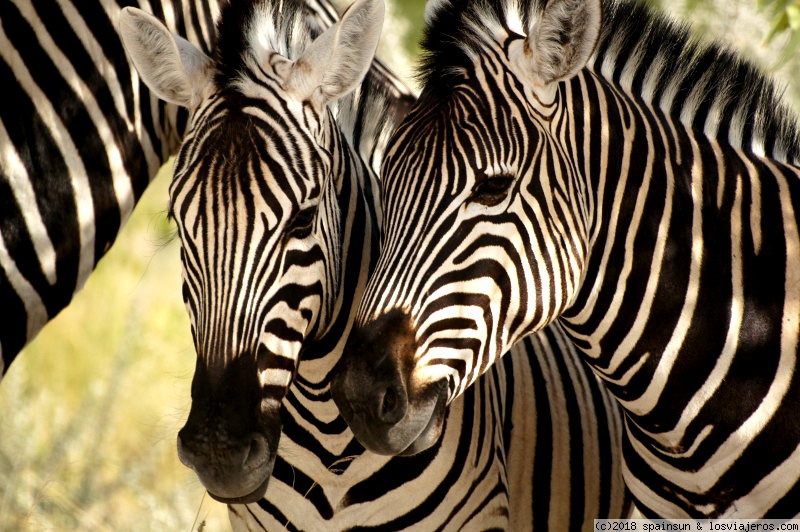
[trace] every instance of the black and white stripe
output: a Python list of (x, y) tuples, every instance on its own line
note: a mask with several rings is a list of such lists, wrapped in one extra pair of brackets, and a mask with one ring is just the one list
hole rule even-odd
[[(222, 10), (217, 48), (208, 63), (208, 86), (199, 90), (208, 97), (194, 110), (192, 127), (176, 159), (170, 201), (181, 239), (185, 297), (198, 353), (191, 415), (180, 436), (181, 454), (216, 498), (229, 503), (233, 523), (244, 528), (334, 529), (373, 526), (389, 529), (528, 529), (533, 527), (580, 530), (595, 517), (623, 515), (627, 500), (621, 479), (619, 411), (593, 376), (585, 371), (560, 328), (554, 327), (531, 339), (449, 408), (441, 440), (416, 456), (391, 458), (366, 452), (354, 439), (330, 398), (330, 376), (353, 320), (353, 311), (377, 256), (380, 215), (380, 185), (375, 173), (390, 133), (414, 100), (408, 91), (377, 62), (354, 92), (320, 107), (313, 85), (298, 82), (289, 59), (313, 72), (314, 57), (308, 55), (316, 28), (306, 26), (301, 7), (288, 1), (235, 3)], [(258, 497), (264, 477), (232, 471), (243, 462), (264, 466), (269, 483), (263, 498)], [(370, 12), (374, 2), (358, 2), (358, 8)], [(135, 25), (146, 25), (146, 17), (137, 17)]]
[[(800, 271), (798, 129), (770, 80), (730, 49), (698, 43), (688, 31), (634, 1), (550, 0), (545, 8), (501, 0), (454, 2), (445, 0), (429, 5), (420, 99), (390, 142), (383, 169), (385, 228), (383, 252), (365, 294), (345, 356), (378, 350), (392, 359), (404, 382), (426, 390), (444, 381), (448, 400), (460, 394), (513, 343), (557, 319), (627, 412), (625, 443), (626, 481), (645, 515), (675, 517), (793, 517), (800, 511), (800, 423), (794, 412), (799, 401)], [(369, 446), (400, 448), (407, 442), (388, 431), (371, 430), (357, 418), (372, 416), (366, 406), (392, 382), (361, 393), (349, 383), (359, 368), (343, 363), (340, 376), (356, 425)], [(387, 340), (387, 315), (408, 323), (402, 343)], [(408, 404), (422, 411), (434, 400), (404, 386)]]
[[(116, 28), (121, 4), (112, 0), (71, 1), (67, 0), (10, 0), (0, 5), (0, 75), (7, 104), (0, 107), (0, 296), (4, 311), (0, 326), (0, 379), (15, 357), (49, 320), (68, 304), (112, 244), (148, 184), (167, 157), (176, 150), (187, 124), (187, 112), (158, 100), (141, 82), (126, 57)], [(167, 20), (169, 26), (209, 50), (214, 20), (218, 11), (216, 1), (157, 0), (146, 2), (147, 8)]]

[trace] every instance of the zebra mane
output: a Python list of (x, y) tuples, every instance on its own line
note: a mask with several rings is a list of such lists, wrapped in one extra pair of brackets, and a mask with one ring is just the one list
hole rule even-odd
[[(760, 69), (731, 48), (719, 43), (701, 42), (685, 24), (678, 23), (657, 12), (639, 0), (603, 0), (603, 20), (598, 45), (588, 66), (597, 74), (625, 92), (636, 95), (693, 129), (703, 131), (711, 138), (728, 140), (731, 145), (748, 149), (755, 153), (796, 165), (800, 160), (800, 140), (796, 116), (782, 100), (782, 93)], [(524, 33), (531, 19), (541, 13), (545, 0), (441, 0), (428, 7), (428, 25), (422, 41), (423, 60), (416, 74), (426, 92), (422, 98), (438, 98), (447, 94), (478, 54), (485, 52), (487, 41), (495, 35)]]
[[(217, 27), (217, 46), (214, 52), (216, 67), (215, 86), (236, 92), (237, 83), (251, 68), (248, 56), (254, 47), (262, 47), (261, 51), (274, 52), (292, 60), (297, 59), (316, 37), (340, 18), (328, 2), (285, 0), (245, 0), (229, 2), (224, 6)], [(380, 164), (380, 156), (391, 132), (413, 103), (414, 97), (410, 90), (376, 58), (360, 87), (350, 94), (328, 105), (349, 144), (364, 158), (369, 154), (370, 160), (366, 161), (377, 175)]]
[(321, 32), (321, 26), (312, 18), (317, 15), (296, 0), (246, 0), (229, 2), (223, 8), (217, 24), (217, 34), (218, 38), (214, 58), (217, 68), (215, 79), (217, 86), (225, 86), (248, 70), (247, 57), (253, 47), (260, 47), (265, 51), (277, 53), (291, 60), (295, 60), (310, 43)]
[(372, 169), (375, 175), (379, 175), (384, 149), (397, 125), (412, 107), (416, 99), (411, 90), (398, 79), (379, 59), (375, 58), (371, 67), (361, 85), (349, 95), (339, 101), (333, 110), (340, 128), (350, 146), (354, 148)]

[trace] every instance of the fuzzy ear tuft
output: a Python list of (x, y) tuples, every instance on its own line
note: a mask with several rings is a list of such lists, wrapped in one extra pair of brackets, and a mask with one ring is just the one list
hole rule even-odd
[(309, 99), (320, 105), (325, 105), (346, 95), (356, 88), (363, 79), (370, 67), (378, 44), (383, 23), (385, 9), (383, 0), (356, 0), (345, 12), (340, 20), (316, 39), (294, 63), (288, 76), (287, 87), (297, 93), (300, 98)]
[(602, 16), (601, 0), (550, 0), (539, 18), (533, 22), (524, 43), (520, 60), (525, 63), (533, 76), (534, 83), (540, 87), (546, 87), (563, 80), (571, 78), (586, 65), (596, 45), (599, 35)]
[(120, 33), (125, 48), (142, 80), (158, 97), (168, 102), (192, 109), (199, 105), (211, 86), (211, 60), (196, 46), (171, 32), (155, 17), (136, 8), (126, 7), (121, 12), (119, 21)]
[(443, 8), (450, 3), (450, 0), (427, 0), (424, 11), (424, 20), (426, 25), (430, 25), (434, 20), (437, 12)]

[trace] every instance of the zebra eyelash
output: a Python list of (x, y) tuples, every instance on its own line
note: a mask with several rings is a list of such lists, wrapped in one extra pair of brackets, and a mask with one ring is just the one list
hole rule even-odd
[(489, 207), (498, 205), (506, 198), (508, 193), (515, 181), (515, 175), (508, 173), (501, 173), (494, 175), (487, 175), (473, 186), (472, 191), (467, 201), (481, 204)]
[(316, 213), (316, 205), (314, 206), (306, 207), (299, 210), (290, 221), (287, 226), (287, 230), (285, 234), (285, 239), (293, 238), (298, 239), (303, 239), (308, 237), (312, 231)]

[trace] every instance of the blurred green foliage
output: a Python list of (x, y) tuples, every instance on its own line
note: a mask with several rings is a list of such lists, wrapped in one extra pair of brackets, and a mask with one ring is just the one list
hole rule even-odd
[(188, 411), (190, 382), (195, 362), (187, 317), (181, 299), (177, 241), (168, 243), (173, 230), (166, 222), (165, 210), (169, 172), (164, 170), (146, 193), (115, 244), (68, 309), (64, 311), (18, 356), (0, 385), (0, 530), (197, 530), (204, 523), (208, 530), (230, 529), (225, 507), (208, 499), (193, 472), (178, 462), (175, 439)]
[(764, 39), (765, 43), (769, 43), (779, 34), (788, 32), (790, 36), (783, 53), (778, 59), (776, 66), (780, 67), (786, 64), (796, 53), (800, 45), (800, 10), (800, 0), (757, 0), (759, 10), (768, 12), (772, 16), (770, 29)]
[(395, 3), (398, 15), (407, 20), (412, 21), (411, 27), (407, 32), (403, 40), (406, 49), (410, 51), (412, 56), (416, 57), (418, 50), (418, 44), (422, 37), (423, 24), (422, 23), (425, 5), (425, 0), (397, 0)]

